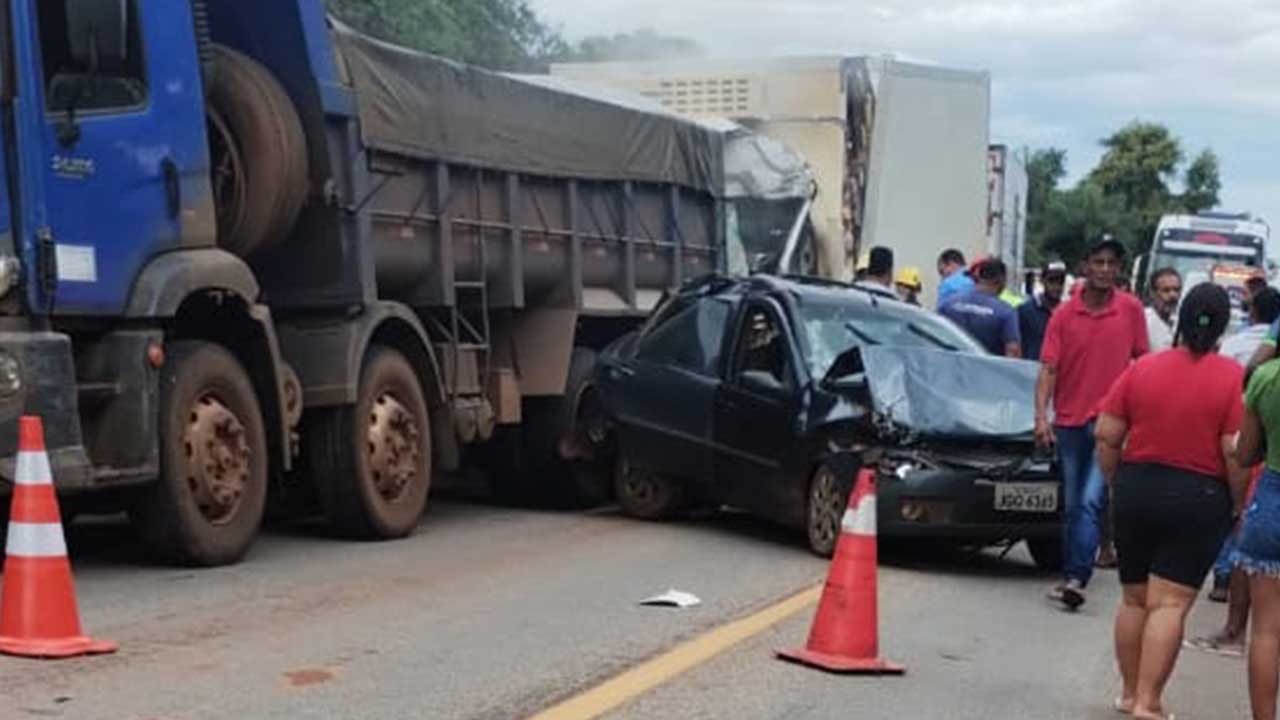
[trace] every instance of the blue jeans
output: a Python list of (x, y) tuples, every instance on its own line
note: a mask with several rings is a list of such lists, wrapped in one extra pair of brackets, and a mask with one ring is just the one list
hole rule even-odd
[(1108, 500), (1105, 482), (1095, 456), (1094, 422), (1082, 427), (1056, 427), (1056, 433), (1064, 496), (1064, 573), (1066, 578), (1076, 580), (1086, 586), (1092, 576), (1099, 545), (1101, 528)]
[(1237, 544), (1238, 529), (1234, 527), (1223, 544), (1213, 569), (1215, 580), (1225, 580), (1231, 575), (1233, 568), (1231, 557), (1236, 548)]

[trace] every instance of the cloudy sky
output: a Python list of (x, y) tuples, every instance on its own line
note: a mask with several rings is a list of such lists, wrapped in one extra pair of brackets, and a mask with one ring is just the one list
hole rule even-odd
[(1092, 168), (1100, 154), (1097, 140), (1134, 119), (1164, 122), (1181, 138), (1187, 156), (1211, 146), (1223, 161), (1223, 209), (1253, 211), (1280, 228), (1280, 0), (717, 0), (531, 0), (537, 12), (571, 38), (646, 28), (695, 39), (714, 56), (896, 53), (899, 57), (991, 72), (993, 80), (993, 141), (1018, 145), (1065, 147), (1073, 179)]

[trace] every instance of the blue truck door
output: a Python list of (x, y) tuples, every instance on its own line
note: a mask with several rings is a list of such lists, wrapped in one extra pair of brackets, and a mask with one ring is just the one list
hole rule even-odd
[(201, 82), (189, 3), (170, 0), (30, 0), (44, 114), (43, 128), (45, 225), (40, 252), (53, 255), (55, 278), (52, 312), (62, 315), (110, 315), (122, 312), (138, 270), (153, 256), (180, 246), (206, 246), (215, 243)]

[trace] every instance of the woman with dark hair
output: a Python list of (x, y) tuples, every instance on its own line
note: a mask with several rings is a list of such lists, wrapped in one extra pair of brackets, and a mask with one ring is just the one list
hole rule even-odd
[(1245, 481), (1234, 460), (1235, 439), (1241, 425), (1243, 368), (1215, 351), (1230, 319), (1230, 302), (1225, 289), (1205, 282), (1192, 289), (1179, 309), (1175, 348), (1139, 359), (1116, 382), (1102, 404), (1096, 435), (1100, 467), (1114, 493), (1116, 542), (1123, 598), (1115, 619), (1115, 650), (1123, 681), (1123, 695), (1114, 702), (1117, 709), (1140, 719), (1165, 718), (1161, 698), (1182, 644), (1185, 619), (1231, 525), (1233, 513), (1243, 495)]

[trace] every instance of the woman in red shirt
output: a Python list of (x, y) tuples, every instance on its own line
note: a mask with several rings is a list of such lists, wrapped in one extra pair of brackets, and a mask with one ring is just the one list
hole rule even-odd
[(1231, 316), (1227, 291), (1206, 282), (1191, 290), (1180, 308), (1175, 348), (1139, 359), (1118, 379), (1103, 402), (1096, 434), (1100, 466), (1115, 495), (1115, 534), (1123, 596), (1115, 621), (1116, 653), (1124, 683), (1123, 696), (1116, 700), (1116, 708), (1139, 718), (1165, 718), (1161, 697), (1181, 646), (1186, 617), (1230, 527), (1233, 511), (1244, 491), (1234, 460), (1235, 437), (1241, 426), (1243, 368), (1214, 352)]

